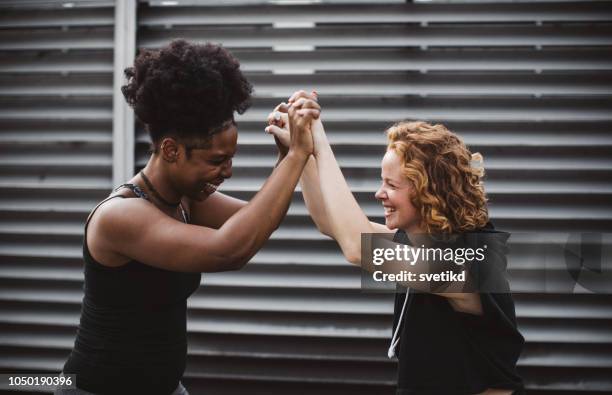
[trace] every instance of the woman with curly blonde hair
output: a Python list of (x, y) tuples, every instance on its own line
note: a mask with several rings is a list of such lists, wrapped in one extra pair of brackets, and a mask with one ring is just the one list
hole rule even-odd
[[(404, 121), (395, 124), (387, 130), (388, 146), (388, 160), (401, 162), (400, 167), (402, 176), (411, 183), (413, 189), (410, 201), (418, 209), (420, 230), (436, 234), (470, 231), (484, 227), (488, 221), (487, 201), (482, 182), (484, 172), (483, 168), (473, 166), (473, 162), (481, 161), (481, 154), (471, 154), (460, 138), (440, 124), (432, 125), (422, 121), (412, 122)], [(383, 188), (380, 188), (377, 198), (384, 200)]]
[[(300, 181), (307, 208), (319, 230), (337, 241), (347, 260), (368, 270), (362, 262), (361, 235), (367, 233), (392, 233), (394, 243), (412, 245), (424, 235), (455, 245), (472, 239), (467, 236), (474, 233), (492, 235), (505, 242), (509, 235), (495, 230), (489, 220), (486, 197), (483, 185), (482, 155), (471, 153), (459, 137), (440, 124), (434, 125), (424, 122), (398, 122), (387, 130), (388, 146), (381, 163), (382, 183), (375, 196), (384, 207), (385, 225), (369, 221), (349, 189), (327, 139), (320, 119), (311, 121), (314, 151), (305, 168)], [(394, 322), (389, 357), (393, 357), (399, 350), (397, 395), (469, 395), (476, 394), (497, 395), (524, 394), (523, 385), (515, 366), (525, 341), (516, 328), (514, 305), (505, 277), (498, 277), (494, 293), (480, 287), (467, 293), (464, 288), (433, 292), (431, 287), (425, 291), (413, 284), (399, 283), (396, 295)], [(316, 100), (316, 94), (299, 91), (290, 98), (288, 105), (283, 103), (270, 114), (267, 132), (273, 134), (279, 147), (287, 143), (289, 134), (285, 112), (291, 107), (299, 108), (308, 100)], [(495, 249), (490, 248), (487, 258), (492, 257), (505, 268), (505, 244)]]

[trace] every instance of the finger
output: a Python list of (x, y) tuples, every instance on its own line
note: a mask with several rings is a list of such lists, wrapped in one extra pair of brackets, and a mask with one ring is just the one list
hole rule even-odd
[(268, 125), (275, 125), (279, 123), (280, 122), (276, 119), (275, 112), (273, 112), (268, 115), (267, 120)]
[(276, 125), (280, 127), (285, 127), (285, 126), (287, 122), (287, 115), (288, 114), (277, 111), (273, 111), (268, 115), (267, 120), (268, 125)]
[(275, 107), (274, 111), (276, 112), (287, 113), (288, 111), (289, 106), (287, 103), (283, 102), (281, 103)]
[(290, 118), (294, 117), (294, 115), (297, 109), (295, 106), (291, 105), (290, 105), (288, 109), (288, 117)]
[(289, 103), (291, 103), (296, 100), (296, 99), (305, 95), (307, 95), (307, 94), (304, 90), (300, 90), (295, 92), (294, 92), (288, 100)]
[(315, 109), (300, 109), (296, 112), (298, 116), (305, 117), (310, 117), (313, 119), (318, 119), (320, 115), (320, 111), (319, 111)]
[(310, 99), (302, 98), (298, 98), (291, 106), (299, 109), (300, 108), (311, 108), (319, 110), (321, 109), (320, 105), (315, 101)]
[(269, 114), (266, 119), (266, 122), (270, 125), (275, 123), (275, 120), (274, 111), (270, 113)]
[(301, 90), (296, 92), (289, 98), (288, 102), (291, 103), (302, 97), (307, 99), (316, 100), (317, 100), (317, 95), (312, 93), (309, 93), (303, 90)]
[(282, 136), (285, 132), (282, 128), (279, 127), (274, 125), (271, 125), (265, 128), (266, 133), (273, 135), (276, 137)]
[(288, 103), (291, 104), (301, 98), (309, 99), (311, 100), (318, 101), (318, 96), (314, 91), (310, 93), (309, 93), (302, 91), (298, 91), (300, 92), (296, 92), (289, 100)]

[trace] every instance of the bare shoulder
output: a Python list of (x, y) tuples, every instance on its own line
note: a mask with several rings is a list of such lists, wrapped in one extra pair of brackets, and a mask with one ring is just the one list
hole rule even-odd
[(151, 203), (144, 199), (136, 198), (119, 198), (117, 199), (112, 199), (100, 206), (91, 218), (89, 229), (93, 228), (102, 232), (102, 234), (110, 236), (117, 234), (122, 234), (140, 231), (145, 226), (153, 225), (158, 222), (166, 221), (171, 219), (159, 210)]
[(161, 220), (164, 215), (146, 200), (137, 198), (113, 198), (100, 205), (91, 216), (87, 229), (87, 245), (90, 253), (95, 260), (103, 265), (115, 267), (122, 265), (133, 259), (117, 252), (116, 239), (125, 238), (135, 234), (148, 224), (154, 223), (157, 217)]

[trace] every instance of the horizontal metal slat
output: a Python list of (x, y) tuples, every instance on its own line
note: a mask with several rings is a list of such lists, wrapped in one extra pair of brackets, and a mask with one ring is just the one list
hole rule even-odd
[[(525, 48), (431, 49), (425, 50), (408, 48), (400, 49), (382, 49), (378, 48), (358, 49), (318, 49), (314, 51), (280, 52), (272, 52), (268, 50), (233, 50), (232, 52), (241, 62), (243, 70), (247, 72), (271, 72), (293, 74), (301, 74), (317, 71), (408, 71), (446, 70), (511, 71), (586, 70), (612, 70), (612, 56), (606, 47), (596, 48), (570, 47), (572, 48), (544, 48), (540, 50)], [(16, 57), (5, 51), (0, 58), (0, 73), (73, 73), (112, 72), (112, 51), (78, 49), (65, 52), (51, 50), (22, 52)]]
[(67, 5), (65, 0), (4, 0), (0, 5), (3, 11), (9, 9), (39, 10), (44, 9), (50, 11), (57, 9), (74, 7), (78, 8), (95, 7), (93, 8), (110, 7), (114, 6), (114, 2), (111, 0), (78, 0)]
[(29, 29), (45, 27), (80, 26), (94, 27), (95, 26), (114, 26), (114, 11), (112, 7), (104, 8), (77, 8), (66, 9), (42, 10), (31, 9), (25, 10), (3, 10), (0, 16), (0, 29), (17, 28), (22, 28)]
[[(412, 98), (402, 97), (391, 100), (347, 97), (343, 98), (329, 98), (321, 101), (327, 120), (338, 122), (343, 121), (359, 122), (364, 121), (392, 122), (401, 119), (443, 119), (447, 121), (463, 121), (472, 120), (476, 122), (505, 121), (516, 121), (527, 118), (533, 121), (608, 121), (612, 119), (608, 109), (612, 104), (612, 100), (593, 97), (585, 98), (544, 98), (540, 99), (503, 97), (497, 98), (437, 98)], [(112, 118), (111, 103), (105, 98), (94, 97), (64, 98), (59, 97), (23, 98), (17, 97), (11, 100), (4, 99), (0, 103), (0, 121), (9, 121), (25, 119), (74, 120), (108, 120)], [(238, 121), (261, 122), (265, 126), (265, 119), (278, 100), (259, 98), (252, 109), (237, 118)]]
[[(441, 47), (532, 46), (603, 46), (612, 44), (611, 34), (612, 28), (605, 25), (591, 25), (587, 28), (561, 25), (555, 26), (502, 26), (498, 25), (486, 26), (469, 25), (448, 27), (444, 26), (376, 26), (364, 25), (359, 27), (320, 26), (315, 29), (277, 29), (266, 27), (249, 28), (245, 27), (234, 27), (230, 29), (205, 27), (200, 26), (190, 29), (182, 27), (166, 30), (149, 29), (141, 31), (141, 46), (148, 48), (160, 47), (176, 36), (189, 40), (218, 42), (229, 48), (293, 48), (298, 49), (303, 46), (321, 47), (422, 47), (434, 46)], [(45, 44), (41, 38), (31, 37), (25, 47), (29, 49), (50, 48), (50, 44)], [(58, 38), (55, 48), (61, 45), (65, 46), (69, 44)], [(89, 47), (102, 44), (89, 38)], [(70, 44), (70, 48), (78, 48), (84, 45), (78, 42)], [(0, 49), (6, 50), (14, 47), (7, 45), (0, 45)]]
[(77, 76), (73, 75), (43, 74), (5, 74), (0, 76), (0, 96), (43, 96), (47, 95), (52, 96), (78, 96), (78, 95), (112, 97), (112, 75), (108, 74), (81, 74)]
[[(263, 335), (357, 338), (380, 338), (387, 339), (391, 330), (391, 317), (387, 314), (378, 315), (353, 313), (340, 315), (336, 313), (332, 315), (321, 313), (252, 312), (244, 311), (240, 313), (191, 308), (188, 312), (188, 331), (195, 333), (213, 333)], [(587, 344), (612, 343), (612, 321), (599, 319), (595, 320), (582, 320), (546, 318), (519, 318), (519, 328), (528, 342)], [(53, 304), (53, 310), (39, 302), (3, 302), (0, 306), (0, 323), (14, 325), (35, 324), (65, 326), (73, 326), (77, 325), (80, 309), (79, 305)]]
[(56, 29), (52, 28), (20, 31), (18, 30), (0, 30), (0, 51), (48, 50), (56, 50), (103, 49), (112, 50), (114, 45), (113, 36), (113, 29), (108, 27), (100, 27), (96, 28), (82, 28)]
[[(592, 199), (587, 207), (574, 203), (541, 202), (537, 204), (494, 202), (489, 209), (491, 220), (520, 220), (524, 222), (542, 220), (588, 220), (602, 222), (612, 222), (612, 208), (606, 199), (596, 200)], [(0, 226), (0, 233), (5, 235), (26, 236), (31, 234), (75, 237), (82, 234), (85, 213), (72, 210), (51, 211), (43, 212), (36, 210), (14, 210), (0, 210), (0, 217), (3, 222)], [(278, 231), (274, 233), (273, 237), (306, 237), (310, 239), (318, 239), (323, 238), (312, 225), (309, 214), (304, 204), (299, 201), (292, 205), (287, 216), (282, 223)], [(369, 201), (361, 202), (361, 207), (365, 214), (372, 219), (382, 220), (383, 212), (382, 205), (370, 197)]]
[(348, 5), (318, 4), (282, 6), (276, 5), (244, 6), (239, 8), (219, 7), (168, 7), (164, 8), (152, 7), (144, 8), (139, 19), (140, 26), (220, 25), (236, 25), (271, 24), (279, 21), (298, 22), (313, 22), (319, 24), (333, 23), (337, 24), (364, 23), (437, 23), (443, 22), (478, 23), (568, 21), (609, 21), (612, 17), (612, 11), (608, 3), (589, 2), (568, 4), (559, 2), (550, 4), (531, 4), (528, 10), (522, 4), (489, 4), (485, 7), (473, 4), (402, 4), (364, 5), (354, 4)]
[[(611, 190), (607, 172), (588, 172), (592, 179), (581, 179), (579, 172), (563, 171), (564, 172), (541, 170), (531, 172), (526, 170), (520, 173), (508, 171), (488, 171), (489, 177), (493, 177), (497, 173), (498, 180), (487, 182), (486, 189), (489, 194), (536, 194), (540, 193), (549, 194), (577, 193), (592, 194), (609, 194)], [(9, 182), (0, 180), (0, 189), (5, 193), (13, 193), (12, 191), (34, 192), (45, 194), (63, 189), (80, 193), (85, 190), (91, 189), (97, 192), (103, 198), (109, 194), (113, 187), (107, 183), (87, 181), (79, 183), (71, 183), (70, 180), (61, 179), (48, 182), (37, 180), (16, 180)], [(271, 172), (271, 168), (243, 170), (240, 175), (235, 175), (221, 187), (221, 191), (233, 193), (258, 191)], [(349, 175), (347, 180), (352, 191), (374, 193), (380, 185), (379, 174), (371, 173), (371, 176), (364, 180), (355, 179)]]
[(248, 78), (254, 86), (256, 95), (260, 97), (269, 97), (288, 98), (299, 87), (315, 88), (320, 97), (331, 96), (391, 96), (404, 95), (485, 96), (529, 96), (556, 95), (565, 96), (608, 95), (612, 89), (612, 76), (602, 73), (597, 75), (581, 73), (549, 73), (545, 74), (491, 73), (361, 73), (319, 74), (290, 76), (282, 75), (266, 75), (254, 74)]
[[(256, 263), (248, 265), (238, 273), (224, 274), (204, 274), (202, 287), (189, 300), (188, 304), (191, 309), (230, 311), (292, 312), (327, 313), (391, 314), (393, 310), (393, 294), (362, 291), (358, 269), (345, 262), (343, 267), (325, 268), (321, 266), (313, 269), (305, 267), (271, 267)], [(518, 289), (514, 296), (517, 303), (517, 317), (531, 319), (536, 318), (610, 320), (612, 316), (610, 305), (612, 295), (572, 294), (536, 294)], [(1, 302), (35, 302), (42, 299), (47, 303), (80, 303), (83, 296), (82, 277), (78, 281), (55, 278), (49, 280), (11, 276), (6, 268), (0, 271), (0, 281), (3, 285), (0, 295)], [(344, 273), (345, 278), (336, 281), (338, 273)], [(273, 271), (282, 273), (266, 277)]]
[[(486, 73), (430, 73), (426, 74), (414, 73), (357, 73), (298, 75), (294, 76), (278, 75), (262, 75), (257, 73), (247, 76), (250, 82), (254, 85), (256, 97), (288, 98), (298, 87), (314, 87), (321, 96), (376, 96), (421, 95), (458, 95), (499, 96), (500, 92), (507, 96), (527, 96), (558, 95), (563, 96), (608, 95), (612, 88), (612, 76), (605, 73), (597, 75), (581, 73), (516, 74)], [(112, 95), (112, 75), (75, 75), (37, 74), (31, 75), (7, 74), (0, 76), (0, 95), (41, 96)]]
[(610, 70), (612, 66), (611, 54), (605, 48), (581, 47), (569, 48), (543, 48), (539, 50), (527, 48), (464, 48), (460, 49), (448, 48), (441, 49), (431, 48), (426, 50), (409, 48), (399, 49), (370, 48), (361, 50), (340, 48), (336, 49), (319, 49), (315, 51), (273, 52), (266, 50), (236, 50), (232, 51), (241, 62), (244, 70), (254, 72), (273, 71), (277, 73), (298, 74), (307, 71), (341, 71), (345, 70), (356, 71), (382, 71), (411, 70), (415, 71), (442, 70), (518, 71), (523, 70), (535, 71), (558, 70)]
[(112, 73), (113, 69), (113, 54), (112, 50), (89, 50), (72, 50), (67, 52), (43, 50), (41, 51), (21, 51), (17, 57), (14, 52), (2, 52), (0, 58), (0, 73), (16, 73), (20, 74), (37, 73), (56, 73), (60, 74), (75, 73)]
[(104, 121), (109, 122), (112, 118), (112, 99), (106, 97), (102, 98), (97, 97), (45, 98), (36, 99), (17, 97), (9, 99), (5, 97), (0, 102), (0, 121), (42, 120), (61, 121), (65, 121), (70, 119), (81, 121)]
[(96, 165), (91, 166), (69, 166), (71, 167), (60, 166), (55, 167), (49, 166), (43, 166), (36, 168), (0, 166), (0, 189), (24, 186), (33, 188), (47, 186), (62, 188), (76, 187), (85, 189), (89, 188), (104, 189), (112, 190), (112, 165)]
[[(434, 120), (443, 124), (460, 136), (472, 151), (475, 146), (479, 149), (505, 147), (516, 149), (520, 147), (608, 147), (612, 145), (612, 136), (609, 132), (609, 123), (593, 121), (575, 122), (570, 121), (562, 122), (549, 121), (537, 122), (530, 120), (511, 122), (479, 122), (446, 120), (443, 118)], [(375, 150), (377, 146), (383, 149), (388, 144), (384, 132), (393, 120), (352, 122), (348, 121), (328, 121), (323, 113), (323, 120), (327, 135), (332, 146), (361, 147), (368, 150)], [(238, 121), (238, 158), (242, 155), (243, 147), (263, 145), (262, 146), (274, 147), (271, 137), (263, 131), (261, 121)], [(142, 161), (150, 140), (147, 133), (141, 128), (137, 128), (137, 159)], [(275, 153), (275, 148), (270, 148), (267, 152), (271, 154)], [(277, 99), (278, 103), (287, 98)]]
[[(567, 169), (548, 169), (544, 168), (534, 169), (525, 168), (519, 169), (489, 169), (485, 173), (485, 190), (491, 194), (503, 194), (560, 193), (576, 193), (580, 191), (610, 193), (610, 177), (608, 169), (587, 171)], [(271, 166), (255, 167), (235, 169), (234, 175), (221, 186), (220, 190), (232, 193), (242, 191), (254, 191), (258, 190), (271, 173)], [(380, 168), (373, 167), (366, 168), (344, 167), (343, 172), (351, 190), (361, 192), (375, 192), (380, 186)]]
[[(512, 168), (519, 170), (523, 169), (562, 170), (597, 170), (612, 169), (612, 146), (599, 145), (590, 147), (575, 147), (571, 146), (561, 147), (509, 145), (498, 147), (485, 145), (481, 147), (477, 142), (470, 147), (472, 152), (480, 152), (484, 157), (484, 170), (501, 170)], [(357, 169), (380, 169), (380, 162), (386, 150), (384, 145), (379, 144), (371, 146), (337, 144), (333, 148), (337, 160), (341, 167)], [(268, 167), (275, 164), (276, 159), (274, 149), (270, 141), (268, 146), (240, 144), (240, 151), (235, 157), (233, 161), (235, 169), (245, 167), (249, 168), (258, 167)], [(525, 158), (530, 158), (529, 164), (523, 162)], [(138, 160), (138, 165), (145, 164)], [(144, 161), (146, 157), (140, 157)]]

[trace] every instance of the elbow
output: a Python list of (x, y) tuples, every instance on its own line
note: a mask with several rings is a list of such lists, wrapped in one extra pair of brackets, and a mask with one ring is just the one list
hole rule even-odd
[(344, 257), (351, 263), (358, 266), (361, 266), (361, 261), (362, 257), (361, 252), (361, 243), (360, 241), (356, 243), (351, 240), (340, 244)]
[(251, 254), (238, 254), (233, 256), (228, 259), (228, 264), (227, 271), (237, 271), (243, 269), (250, 260), (252, 256)]
[(361, 266), (361, 253), (360, 249), (352, 248), (347, 248), (342, 251), (344, 256), (347, 261), (355, 265), (360, 266)]
[(226, 271), (234, 271), (241, 270), (251, 259), (257, 251), (257, 241), (251, 238), (250, 240), (238, 239), (233, 240), (233, 242), (226, 246), (225, 253), (226, 251), (226, 262), (224, 266)]
[(236, 251), (231, 253), (223, 253), (216, 255), (214, 260), (218, 263), (211, 267), (210, 263), (205, 266), (205, 270), (199, 270), (202, 272), (217, 272), (236, 271), (242, 269), (249, 261), (252, 255), (247, 255), (240, 251)]
[(229, 270), (234, 271), (240, 270), (244, 268), (247, 264), (258, 251), (257, 242), (253, 241), (249, 243), (243, 243), (240, 248), (235, 249), (230, 255), (230, 259), (228, 261), (230, 267)]
[(360, 266), (361, 266), (361, 254), (351, 254), (345, 253), (344, 255), (347, 261), (355, 265)]

